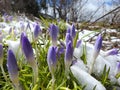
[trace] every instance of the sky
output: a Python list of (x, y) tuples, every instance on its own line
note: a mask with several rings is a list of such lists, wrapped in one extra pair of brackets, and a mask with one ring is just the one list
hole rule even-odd
[[(84, 8), (90, 12), (94, 11), (92, 12), (96, 11), (101, 5), (101, 7), (96, 14), (95, 18), (96, 16), (96, 18), (99, 17), (104, 14), (113, 9), (112, 4), (112, 0), (88, 0), (88, 1), (84, 7)], [(49, 8), (48, 12), (49, 11), (48, 13), (51, 15), (52, 15), (52, 10), (51, 12), (52, 8)], [(77, 3), (76, 7), (79, 7), (79, 3)], [(103, 7), (103, 1), (104, 3), (104, 10)], [(86, 0), (82, 0), (84, 1)]]
[[(97, 12), (94, 17), (94, 19), (98, 18), (103, 15), (107, 13), (108, 12), (113, 9), (112, 2), (112, 0), (88, 0), (88, 1), (83, 8), (84, 14), (85, 12), (87, 16), (88, 13), (88, 16), (90, 12), (94, 12), (97, 10), (97, 11)], [(79, 2), (78, 5), (74, 5), (77, 7), (79, 7)], [(102, 7), (98, 10), (97, 9), (100, 7), (100, 6)], [(82, 0), (85, 1), (87, 0)], [(103, 4), (104, 2), (104, 6)], [(79, 11), (79, 10), (78, 9), (78, 11)], [(81, 13), (81, 12), (80, 11), (80, 13)]]

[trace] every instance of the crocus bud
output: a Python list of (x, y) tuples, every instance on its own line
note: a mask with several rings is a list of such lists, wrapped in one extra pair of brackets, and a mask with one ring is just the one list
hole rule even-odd
[(3, 63), (3, 46), (4, 45), (0, 44), (0, 65), (4, 64)]
[(59, 58), (61, 54), (64, 54), (65, 48), (62, 46), (55, 48), (56, 52), (56, 53), (58, 57)]
[(20, 38), (20, 43), (22, 47), (22, 38), (25, 36), (27, 36), (25, 32), (22, 32)]
[(20, 22), (20, 30), (23, 31), (25, 30), (25, 27), (24, 22)]
[(32, 47), (27, 37), (28, 36), (23, 35), (22, 40), (22, 50), (25, 56), (28, 63), (32, 66), (34, 66), (34, 61), (35, 63), (34, 58), (35, 60)]
[(65, 64), (65, 71), (67, 78), (69, 74), (69, 68), (72, 62), (73, 54), (73, 47), (71, 41), (69, 41), (66, 47), (65, 58), (64, 60)]
[(120, 62), (117, 63), (118, 72), (120, 72)]
[(76, 48), (78, 48), (80, 45), (81, 44), (81, 40), (77, 40)]
[(72, 26), (72, 33), (71, 34), (73, 38), (77, 35), (76, 34), (74, 23)]
[(39, 24), (35, 24), (34, 29), (34, 39), (36, 40), (38, 37), (42, 32), (40, 27)]
[(115, 75), (119, 74), (120, 72), (120, 62), (117, 62), (115, 73)]
[(19, 83), (18, 76), (19, 72), (18, 74), (18, 67), (16, 59), (14, 54), (12, 50), (9, 49), (7, 55), (7, 66), (10, 78), (15, 87), (15, 88), (19, 87)]
[(100, 33), (99, 36), (97, 38), (95, 43), (93, 55), (94, 59), (96, 59), (99, 53), (102, 46), (102, 37)]
[(50, 71), (53, 76), (54, 71), (55, 72), (57, 60), (56, 59), (56, 52), (54, 47), (52, 46), (51, 46), (48, 51), (47, 57), (47, 61), (49, 68)]
[(29, 29), (31, 29), (30, 22), (28, 21), (27, 23), (26, 30)]
[(69, 42), (70, 40), (72, 44), (73, 42), (72, 38), (70, 34), (71, 33), (66, 33), (66, 38), (65, 36), (66, 42), (66, 46)]
[(57, 41), (58, 31), (59, 31), (57, 26), (53, 24), (51, 24), (49, 29), (51, 40), (52, 38), (52, 45), (55, 46), (57, 45)]
[(105, 56), (113, 55), (117, 55), (118, 54), (118, 50), (114, 48), (115, 49), (112, 49), (108, 51), (107, 51)]
[(38, 75), (38, 69), (37, 62), (35, 60), (32, 47), (27, 37), (28, 36), (23, 36), (22, 39), (22, 50), (25, 56), (27, 61), (32, 68), (33, 70), (33, 75), (34, 79), (32, 80), (34, 80), (33, 85), (35, 85), (37, 81)]
[(66, 33), (70, 33), (72, 31), (70, 30), (72, 29), (68, 28)]
[(95, 61), (99, 53), (102, 46), (102, 37), (100, 33), (96, 40), (94, 48), (93, 55), (91, 59), (92, 59), (92, 63), (90, 69), (89, 70), (89, 74), (91, 74), (92, 73)]

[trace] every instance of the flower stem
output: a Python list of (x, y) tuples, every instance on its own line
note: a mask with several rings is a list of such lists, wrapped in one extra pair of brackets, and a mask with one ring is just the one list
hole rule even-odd
[(33, 86), (37, 83), (38, 73), (38, 68), (37, 63), (33, 68)]
[(94, 66), (95, 62), (95, 59), (93, 59), (93, 61), (89, 71), (89, 73), (90, 75), (93, 71)]
[(55, 90), (55, 78), (53, 74), (52, 77), (52, 90)]
[(0, 65), (2, 72), (3, 75), (5, 80), (7, 81), (7, 77), (4, 70), (3, 65)]

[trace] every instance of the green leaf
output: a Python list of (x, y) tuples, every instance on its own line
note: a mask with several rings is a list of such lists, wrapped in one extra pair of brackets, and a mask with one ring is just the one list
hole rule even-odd
[(96, 90), (96, 86), (98, 85), (95, 85), (93, 89), (94, 90)]
[(116, 77), (117, 80), (120, 76), (120, 73), (117, 73), (115, 77)]
[(83, 54), (81, 58), (83, 60), (84, 64), (87, 64), (87, 60), (86, 53), (87, 55), (86, 48), (86, 42), (85, 44), (82, 49), (83, 49)]
[(74, 49), (76, 46), (79, 34), (79, 31), (78, 33), (77, 31), (76, 36), (74, 40)]

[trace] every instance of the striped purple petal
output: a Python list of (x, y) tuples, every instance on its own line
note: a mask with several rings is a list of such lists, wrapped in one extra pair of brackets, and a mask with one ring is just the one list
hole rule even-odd
[(96, 40), (94, 48), (96, 51), (96, 52), (100, 53), (99, 52), (102, 46), (102, 37), (100, 33)]
[(107, 55), (117, 55), (118, 53), (118, 49), (114, 49), (116, 48), (109, 50), (107, 53)]
[(81, 40), (77, 40), (76, 48), (78, 48), (81, 44)]
[(65, 58), (64, 60), (65, 64), (65, 73), (68, 79), (69, 77), (69, 68), (72, 63), (73, 53), (73, 47), (71, 42), (70, 40), (66, 47)]
[(120, 62), (117, 62), (116, 69), (117, 69), (116, 74), (119, 73), (120, 73)]
[(34, 29), (34, 38), (37, 39), (38, 37), (42, 32), (40, 27), (39, 24), (35, 24)]
[(29, 64), (32, 65), (33, 64), (34, 56), (32, 47), (27, 37), (28, 36), (23, 36), (22, 39), (22, 50)]
[(49, 29), (51, 40), (52, 38), (52, 43), (55, 47), (57, 45), (57, 41), (58, 31), (59, 31), (57, 26), (53, 24), (51, 24)]
[(9, 49), (7, 55), (7, 66), (9, 74), (13, 76), (18, 74), (18, 67), (16, 59), (14, 54), (12, 50)]
[(22, 47), (22, 38), (25, 36), (27, 36), (25, 32), (22, 32), (20, 38), (20, 43)]
[(71, 34), (73, 38), (76, 36), (75, 26), (76, 25), (72, 24), (72, 33)]
[(56, 66), (57, 61), (56, 58), (56, 52), (54, 47), (52, 46), (50, 47), (49, 48), (47, 56), (47, 61), (49, 68), (50, 72), (53, 73), (54, 73)]
[(71, 29), (69, 28), (68, 28), (66, 33), (71, 33)]
[(20, 28), (22, 32), (23, 30), (24, 32), (25, 28), (24, 22), (20, 22)]
[(70, 40), (72, 44), (73, 41), (72, 38), (70, 34), (71, 33), (66, 33), (66, 38), (65, 36), (66, 42), (66, 46)]
[(73, 52), (73, 47), (71, 42), (70, 40), (66, 47), (65, 58), (65, 62), (70, 62), (68, 61), (72, 62)]

